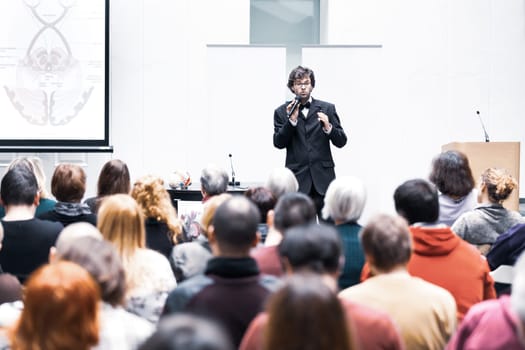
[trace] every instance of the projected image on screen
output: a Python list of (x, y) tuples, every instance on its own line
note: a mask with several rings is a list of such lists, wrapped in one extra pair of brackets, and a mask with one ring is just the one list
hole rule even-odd
[(8, 35), (0, 38), (0, 83), (4, 89), (0, 93), (0, 140), (34, 140), (77, 141), (106, 141), (106, 69), (106, 0), (9, 0), (0, 5), (0, 30)]

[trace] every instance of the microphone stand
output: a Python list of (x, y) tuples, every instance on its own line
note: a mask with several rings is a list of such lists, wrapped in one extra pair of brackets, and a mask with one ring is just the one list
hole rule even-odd
[(228, 184), (228, 185), (233, 187), (238, 186), (240, 186), (240, 182), (239, 181), (235, 181), (235, 173), (233, 165), (232, 156), (232, 154), (229, 154), (230, 162), (231, 167), (232, 179)]
[(484, 132), (485, 142), (490, 142), (489, 137), (484, 124), (479, 111), (476, 111), (476, 113), (478, 116), (482, 127)]

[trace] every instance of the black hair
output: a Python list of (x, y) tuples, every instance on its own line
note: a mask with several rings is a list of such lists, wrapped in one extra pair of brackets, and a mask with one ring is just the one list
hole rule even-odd
[(439, 217), (439, 202), (437, 190), (433, 184), (423, 179), (413, 179), (405, 182), (396, 189), (394, 195), (395, 208), (398, 214), (404, 217), (408, 222), (411, 225), (418, 222), (432, 223), (437, 221)]
[(2, 180), (0, 188), (1, 196), (4, 205), (32, 205), (39, 190), (37, 180), (33, 172), (30, 168), (23, 166), (18, 166), (7, 171)]
[(317, 213), (315, 206), (311, 198), (304, 194), (299, 192), (291, 192), (283, 195), (279, 198), (274, 210), (274, 227), (283, 234), (286, 229), (295, 226), (305, 224), (309, 222), (314, 221)]
[(294, 227), (287, 230), (281, 243), (278, 248), (279, 254), (282, 258), (286, 258), (293, 269), (306, 269), (316, 273), (333, 273), (339, 270), (342, 253), (342, 244), (339, 235), (334, 227), (323, 224), (310, 223), (310, 224)]

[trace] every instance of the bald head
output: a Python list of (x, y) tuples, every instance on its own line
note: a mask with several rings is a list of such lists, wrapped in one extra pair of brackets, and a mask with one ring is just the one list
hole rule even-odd
[(234, 253), (243, 253), (249, 251), (250, 247), (257, 241), (257, 228), (260, 214), (258, 208), (249, 200), (243, 196), (235, 196), (222, 203), (216, 210), (213, 220), (213, 227), (214, 237), (221, 251), (230, 251)]

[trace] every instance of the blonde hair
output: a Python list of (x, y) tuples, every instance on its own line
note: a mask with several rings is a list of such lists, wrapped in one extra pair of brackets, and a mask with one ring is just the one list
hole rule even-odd
[(232, 197), (232, 195), (227, 193), (223, 193), (223, 194), (212, 196), (209, 200), (204, 203), (203, 210), (200, 223), (206, 235), (207, 235), (210, 224), (211, 225), (216, 209), (224, 202)]
[(177, 243), (177, 235), (182, 234), (182, 225), (177, 216), (176, 210), (171, 203), (171, 199), (164, 185), (164, 181), (159, 177), (151, 175), (147, 175), (142, 177), (135, 182), (131, 192), (131, 195), (140, 206), (145, 217), (148, 218), (152, 218), (160, 222), (164, 222), (168, 226), (170, 233), (170, 237), (173, 243)]
[(481, 174), (482, 182), (486, 186), (490, 202), (499, 203), (507, 199), (515, 188), (517, 187), (517, 182), (509, 173), (506, 169), (496, 168), (488, 168)]
[(124, 266), (128, 264), (137, 250), (141, 248), (145, 248), (145, 234), (144, 217), (139, 206), (131, 196), (126, 194), (116, 194), (107, 197), (102, 203), (98, 213), (98, 220), (97, 227), (100, 231), (105, 239), (113, 243), (120, 255)]

